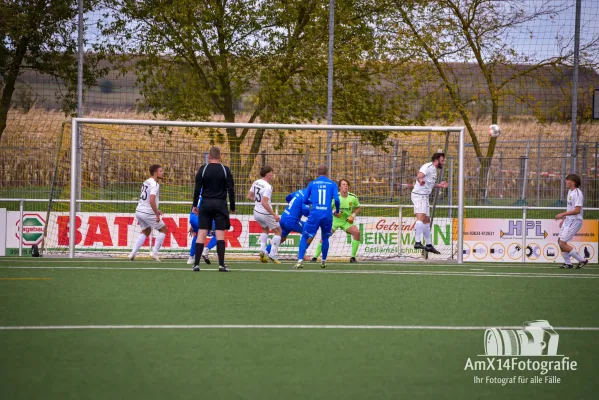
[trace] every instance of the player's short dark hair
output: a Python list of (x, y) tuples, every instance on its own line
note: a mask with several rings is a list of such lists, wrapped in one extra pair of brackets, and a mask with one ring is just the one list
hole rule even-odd
[(220, 149), (218, 147), (214, 146), (209, 150), (209, 158), (212, 159), (216, 160), (220, 159), (221, 155)]
[(581, 179), (578, 175), (574, 174), (570, 174), (566, 176), (566, 180), (570, 180), (574, 182), (576, 188), (579, 188), (581, 184)]
[(273, 171), (273, 168), (269, 166), (263, 166), (260, 170), (260, 175), (261, 177), (265, 177), (268, 173)]
[(153, 176), (156, 171), (161, 168), (161, 165), (157, 164), (152, 164), (149, 168), (150, 175), (152, 175)]
[(431, 160), (433, 162), (440, 159), (441, 157), (445, 158), (445, 154), (442, 152), (437, 152), (432, 155)]
[(340, 179), (338, 182), (338, 186), (342, 186), (341, 185), (342, 182), (346, 182), (349, 188), (350, 184), (350, 182), (346, 179), (342, 178), (344, 179)]
[(319, 176), (326, 175), (328, 172), (328, 167), (326, 165), (322, 164), (318, 166), (317, 171), (317, 172)]

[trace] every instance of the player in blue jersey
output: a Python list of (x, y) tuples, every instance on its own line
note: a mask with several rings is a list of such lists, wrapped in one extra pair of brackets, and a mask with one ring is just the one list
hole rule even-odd
[[(302, 233), (304, 224), (301, 220), (302, 216), (308, 216), (310, 212), (310, 207), (304, 203), (304, 200), (306, 189), (300, 189), (293, 193), (287, 195), (286, 198), (288, 205), (283, 212), (280, 222), (279, 221), (282, 230), (281, 237), (281, 243), (283, 243), (291, 232), (295, 232)], [(266, 249), (266, 254), (270, 254), (271, 244), (269, 244)], [(306, 180), (305, 185), (309, 184), (310, 180)]]
[[(192, 238), (187, 264), (192, 265), (195, 259), (195, 248), (197, 238), (198, 226), (198, 216), (192, 211), (189, 216), (189, 222), (190, 226), (189, 233)], [(206, 264), (211, 264), (208, 254), (209, 250), (210, 250), (216, 246), (217, 242), (216, 236), (214, 234), (215, 229), (215, 225), (213, 221), (212, 230), (213, 234), (211, 239), (204, 249), (201, 256)], [(200, 200), (201, 203), (201, 197)]]
[[(339, 192), (337, 183), (328, 178), (328, 169), (326, 165), (320, 165), (318, 168), (318, 178), (313, 181), (307, 186), (304, 198), (304, 203), (313, 205), (312, 206), (308, 219), (304, 225), (303, 233), (300, 242), (298, 256), (298, 261), (293, 268), (303, 268), (303, 262), (306, 251), (309, 245), (320, 227), (322, 240), (322, 258), (321, 267), (326, 269), (326, 260), (329, 248), (329, 237), (331, 236), (333, 216), (339, 216), (340, 206)], [(335, 213), (332, 212), (332, 203), (334, 199)]]

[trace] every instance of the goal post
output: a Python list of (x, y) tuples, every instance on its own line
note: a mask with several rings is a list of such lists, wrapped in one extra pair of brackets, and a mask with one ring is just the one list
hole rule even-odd
[[(77, 220), (78, 204), (83, 203), (83, 199), (78, 198), (79, 173), (77, 161), (78, 147), (77, 136), (80, 130), (85, 137), (84, 126), (108, 126), (129, 127), (138, 126), (167, 128), (194, 128), (214, 130), (220, 130), (229, 128), (240, 129), (260, 129), (278, 131), (304, 131), (321, 132), (332, 131), (348, 133), (369, 131), (373, 132), (416, 133), (444, 133), (457, 136), (457, 190), (455, 190), (457, 197), (457, 214), (455, 221), (457, 225), (455, 249), (455, 259), (459, 264), (463, 263), (464, 198), (464, 175), (465, 129), (461, 127), (433, 126), (389, 126), (293, 124), (259, 123), (194, 122), (190, 121), (132, 120), (123, 119), (73, 118), (71, 126), (71, 141), (70, 202), (68, 219), (69, 223), (68, 232), (68, 256), (74, 259), (76, 252)], [(416, 179), (410, 176), (406, 179)]]

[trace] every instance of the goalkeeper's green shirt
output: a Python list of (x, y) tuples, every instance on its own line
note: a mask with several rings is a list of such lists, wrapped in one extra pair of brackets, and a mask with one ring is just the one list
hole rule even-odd
[[(349, 192), (347, 197), (343, 198), (341, 194), (339, 194), (340, 204), (340, 211), (341, 213), (339, 217), (340, 218), (334, 217), (335, 220), (345, 221), (351, 214), (356, 208), (360, 207), (360, 203), (356, 195), (350, 192)], [(334, 202), (333, 204), (333, 210), (335, 210)]]

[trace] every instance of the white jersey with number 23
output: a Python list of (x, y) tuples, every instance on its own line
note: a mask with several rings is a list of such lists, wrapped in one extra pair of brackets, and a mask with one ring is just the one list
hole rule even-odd
[(150, 205), (150, 195), (156, 195), (156, 206), (158, 209), (159, 199), (159, 185), (154, 178), (150, 177), (142, 185), (140, 197), (136, 210), (138, 212), (154, 215), (154, 211)]

